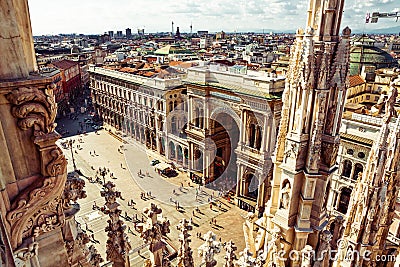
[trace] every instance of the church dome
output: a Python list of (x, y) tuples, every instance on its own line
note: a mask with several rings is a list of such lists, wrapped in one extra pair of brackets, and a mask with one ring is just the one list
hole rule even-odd
[(357, 75), (361, 73), (362, 66), (375, 66), (377, 70), (380, 68), (390, 68), (399, 66), (397, 60), (393, 58), (390, 54), (386, 52), (381, 49), (374, 46), (364, 45), (357, 45), (351, 47), (350, 52), (350, 76)]

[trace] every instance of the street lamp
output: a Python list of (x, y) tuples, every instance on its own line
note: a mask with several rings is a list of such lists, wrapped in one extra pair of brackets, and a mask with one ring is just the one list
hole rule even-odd
[(74, 170), (76, 171), (77, 169), (74, 157), (73, 148), (73, 142), (74, 141), (70, 140), (68, 141), (68, 145), (70, 149), (73, 163)]
[(107, 171), (105, 167), (102, 169), (101, 170), (101, 166), (99, 169), (99, 173), (103, 178), (103, 184), (105, 184), (105, 176), (107, 172)]

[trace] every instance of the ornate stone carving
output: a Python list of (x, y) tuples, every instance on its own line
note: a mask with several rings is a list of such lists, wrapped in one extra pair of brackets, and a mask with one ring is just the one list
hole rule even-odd
[(150, 208), (145, 208), (143, 212), (147, 217), (146, 223), (141, 223), (137, 225), (137, 230), (141, 233), (141, 237), (145, 243), (149, 244), (149, 249), (151, 253), (150, 259), (153, 266), (161, 267), (169, 264), (169, 261), (163, 256), (163, 252), (166, 248), (165, 241), (163, 241), (163, 237), (170, 232), (170, 223), (166, 218), (162, 218), (159, 220), (158, 216), (163, 211), (154, 204), (152, 202)]
[[(41, 187), (35, 188), (35, 184), (23, 191), (14, 202), (10, 211), (6, 216), (7, 220), (11, 227), (11, 245), (15, 248), (22, 243), (23, 238), (34, 235), (38, 235), (60, 226), (64, 223), (64, 217), (59, 197), (52, 199), (51, 198), (55, 193), (59, 192), (62, 187), (55, 177), (48, 177), (44, 179)], [(63, 178), (58, 180), (62, 182)]]
[(339, 147), (339, 144), (333, 143), (329, 143), (323, 142), (321, 146), (321, 163), (329, 167), (333, 166), (336, 162), (337, 155)]
[[(38, 252), (38, 243), (32, 241), (30, 244), (25, 247), (19, 249), (14, 252), (14, 256), (15, 266), (20, 267), (27, 266), (31, 266), (31, 261), (33, 261), (38, 264), (38, 258), (37, 260)], [(32, 265), (35, 266), (37, 265)]]
[(178, 267), (193, 267), (194, 265), (192, 254), (192, 251), (189, 245), (191, 241), (189, 231), (192, 230), (192, 227), (186, 219), (182, 219), (177, 227), (177, 228), (180, 232), (179, 238), (180, 246), (178, 253)]
[(53, 83), (44, 88), (28, 87), (22, 87), (15, 89), (5, 97), (13, 104), (11, 112), (14, 117), (18, 118), (18, 125), (23, 131), (33, 127), (35, 136), (53, 132), (56, 125), (54, 122), (57, 110), (57, 105), (55, 101), (53, 90), (55, 86)]
[(73, 175), (74, 174), (69, 174), (67, 178), (66, 184), (64, 190), (62, 198), (63, 198), (63, 208), (67, 210), (71, 208), (71, 200), (74, 204), (79, 199), (87, 198), (86, 197), (86, 191), (84, 191), (85, 183), (85, 181), (77, 176)]
[(90, 245), (89, 249), (90, 257), (90, 263), (95, 267), (99, 267), (101, 262), (103, 262), (104, 261), (100, 254), (98, 252), (94, 245)]
[(66, 162), (65, 157), (62, 152), (58, 147), (57, 147), (52, 150), (48, 153), (51, 155), (52, 160), (47, 164), (46, 169), (47, 173), (51, 176), (56, 176), (64, 173), (66, 168)]
[(314, 267), (328, 267), (331, 253), (330, 243), (332, 239), (332, 235), (328, 230), (324, 230), (320, 235), (319, 245), (318, 250), (316, 256), (316, 260), (314, 264)]
[[(61, 202), (61, 200), (58, 196), (57, 198), (53, 200), (46, 203), (43, 208), (34, 213), (31, 218), (33, 223), (31, 227), (27, 227), (23, 233), (23, 237), (30, 236), (32, 234), (36, 237), (43, 233), (51, 231), (59, 227), (63, 226), (65, 220)], [(33, 232), (30, 231), (33, 230)]]
[(101, 192), (101, 196), (105, 198), (106, 201), (105, 206), (108, 209), (104, 209), (104, 213), (109, 215), (110, 219), (107, 221), (108, 225), (105, 229), (107, 233), (108, 239), (106, 245), (107, 260), (111, 261), (117, 266), (129, 266), (129, 261), (128, 252), (130, 251), (131, 247), (129, 240), (125, 232), (126, 226), (123, 221), (119, 219), (121, 212), (119, 205), (116, 201), (117, 197), (121, 198), (121, 194), (119, 191), (115, 191), (115, 184), (109, 181), (104, 186)]
[(221, 249), (221, 244), (216, 239), (216, 235), (211, 231), (210, 231), (204, 235), (205, 242), (198, 248), (198, 254), (201, 258), (201, 266), (212, 267), (216, 266), (217, 262), (214, 258), (214, 254), (220, 253)]
[(395, 105), (398, 94), (397, 88), (395, 86), (395, 82), (391, 82), (390, 87), (391, 90), (390, 91), (388, 98), (385, 103), (385, 115), (384, 119), (386, 123), (389, 122), (392, 117), (397, 117), (397, 113), (394, 108), (394, 103)]
[(288, 142), (287, 140), (286, 145), (286, 149), (284, 154), (285, 156), (285, 162), (286, 162), (288, 158), (296, 158), (296, 157), (298, 153), (298, 145), (296, 143)]

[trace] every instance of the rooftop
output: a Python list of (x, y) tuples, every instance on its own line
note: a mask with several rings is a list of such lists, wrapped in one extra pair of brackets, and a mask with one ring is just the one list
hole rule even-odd
[(60, 69), (64, 69), (65, 70), (70, 68), (74, 66), (79, 64), (80, 63), (73, 61), (64, 59), (59, 61), (54, 61), (52, 64), (55, 66)]

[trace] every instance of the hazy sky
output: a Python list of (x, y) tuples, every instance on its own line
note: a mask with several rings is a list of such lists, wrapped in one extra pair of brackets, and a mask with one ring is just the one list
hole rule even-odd
[[(68, 0), (28, 0), (29, 4), (33, 31), (33, 35), (67, 33), (103, 33), (109, 30), (122, 30), (124, 33), (126, 28), (131, 28), (132, 32), (136, 32), (137, 28), (144, 28), (146, 32), (154, 32), (171, 31), (171, 21), (175, 21), (174, 27), (179, 26), (181, 32), (190, 32), (190, 24), (193, 23), (193, 32), (200, 30), (208, 30), (212, 32), (223, 30), (227, 32), (269, 29), (278, 30), (294, 30), (305, 25), (307, 0), (172, 0)], [(371, 13), (375, 11), (386, 12), (400, 11), (400, 0), (345, 0), (345, 9), (342, 24), (342, 28), (347, 25), (354, 30), (373, 29), (400, 26), (400, 21), (396, 23), (395, 19), (380, 19), (377, 24), (364, 24), (367, 11)]]

